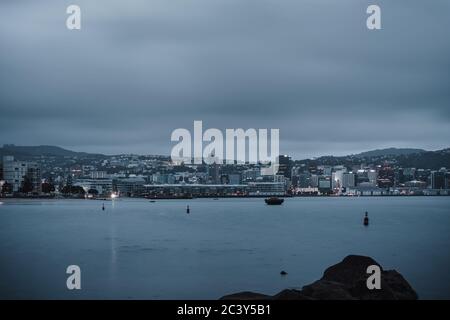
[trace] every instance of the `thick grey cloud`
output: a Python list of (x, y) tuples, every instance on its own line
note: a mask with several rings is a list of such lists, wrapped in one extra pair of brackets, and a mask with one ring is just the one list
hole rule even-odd
[[(0, 2), (0, 143), (14, 143), (22, 145), (53, 144), (78, 150), (109, 153), (129, 152), (170, 154), (170, 132), (179, 127), (192, 128), (193, 120), (203, 120), (205, 127), (230, 128), (280, 128), (280, 150), (297, 158), (329, 154), (339, 155), (390, 146), (435, 149), (447, 147), (450, 135), (450, 1), (436, 0), (431, 3), (423, 0), (374, 1), (358, 0), (174, 0), (93, 1), (24, 0)], [(72, 3), (80, 5), (82, 12), (82, 31), (68, 31), (65, 26), (65, 8)], [(365, 25), (367, 5), (375, 3), (382, 7), (382, 31), (368, 31)]]

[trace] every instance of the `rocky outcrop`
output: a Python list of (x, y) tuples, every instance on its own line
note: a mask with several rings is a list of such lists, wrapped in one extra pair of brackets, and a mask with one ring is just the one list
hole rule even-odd
[[(264, 300), (268, 299), (281, 300), (416, 300), (418, 297), (415, 291), (404, 278), (401, 274), (394, 270), (385, 271), (375, 260), (369, 257), (353, 255), (349, 255), (341, 262), (326, 269), (321, 279), (303, 287), (302, 290), (290, 289), (286, 289), (273, 296), (250, 292), (243, 292), (224, 296), (220, 299), (227, 300)], [(376, 265), (380, 267), (381, 273), (381, 289), (377, 289), (369, 290), (366, 283), (369, 276), (366, 272), (369, 265)]]

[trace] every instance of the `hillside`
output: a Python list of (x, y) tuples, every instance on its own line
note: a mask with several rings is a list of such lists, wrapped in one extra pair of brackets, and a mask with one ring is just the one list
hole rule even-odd
[(39, 156), (51, 156), (62, 157), (66, 156), (71, 157), (80, 157), (95, 156), (95, 154), (91, 154), (83, 152), (77, 152), (65, 149), (60, 147), (54, 146), (43, 145), (39, 146), (21, 146), (9, 145), (5, 145), (0, 148), (0, 156), (8, 155), (12, 155), (16, 158), (20, 159)]
[(397, 156), (414, 154), (418, 154), (423, 153), (428, 151), (422, 149), (404, 148), (387, 148), (385, 149), (378, 149), (370, 151), (360, 153), (355, 155), (357, 157), (372, 157), (391, 156)]
[(295, 161), (298, 166), (303, 164), (308, 166), (315, 165), (326, 165), (330, 166), (339, 165), (344, 165), (348, 167), (364, 164), (371, 164), (382, 165), (387, 162), (394, 164), (397, 166), (406, 168), (410, 167), (436, 170), (443, 167), (450, 168), (450, 148), (434, 151), (426, 151), (419, 149), (395, 149), (396, 151), (403, 150), (396, 154), (389, 150), (393, 149), (383, 149), (389, 151), (377, 150), (366, 152), (359, 154), (339, 157), (331, 156), (325, 156), (314, 159), (307, 159)]

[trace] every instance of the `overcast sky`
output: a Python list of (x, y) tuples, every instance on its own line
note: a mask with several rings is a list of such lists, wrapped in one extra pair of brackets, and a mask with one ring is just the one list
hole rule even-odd
[[(341, 155), (386, 147), (414, 147), (434, 150), (450, 146), (450, 0), (400, 0), (155, 0), (70, 0), (1, 0), (0, 7), (0, 143), (13, 143), (17, 145), (56, 145), (79, 151), (107, 153), (169, 154), (173, 144), (170, 140), (171, 132), (177, 128), (193, 129), (193, 120), (202, 120), (205, 128), (280, 128), (280, 151), (301, 158), (323, 155)], [(82, 9), (82, 29), (74, 32), (66, 29), (66, 6), (77, 3)], [(366, 28), (366, 9), (369, 4), (379, 4), (382, 10), (382, 30), (371, 31)]]

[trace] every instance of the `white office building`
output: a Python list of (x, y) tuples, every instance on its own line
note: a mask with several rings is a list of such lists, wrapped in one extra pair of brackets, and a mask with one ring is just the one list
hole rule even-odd
[(32, 186), (32, 192), (41, 192), (41, 185), (40, 168), (37, 164), (33, 162), (21, 161), (15, 160), (13, 156), (3, 156), (3, 180), (12, 186), (12, 192), (19, 192), (23, 185), (25, 179), (27, 176)]

